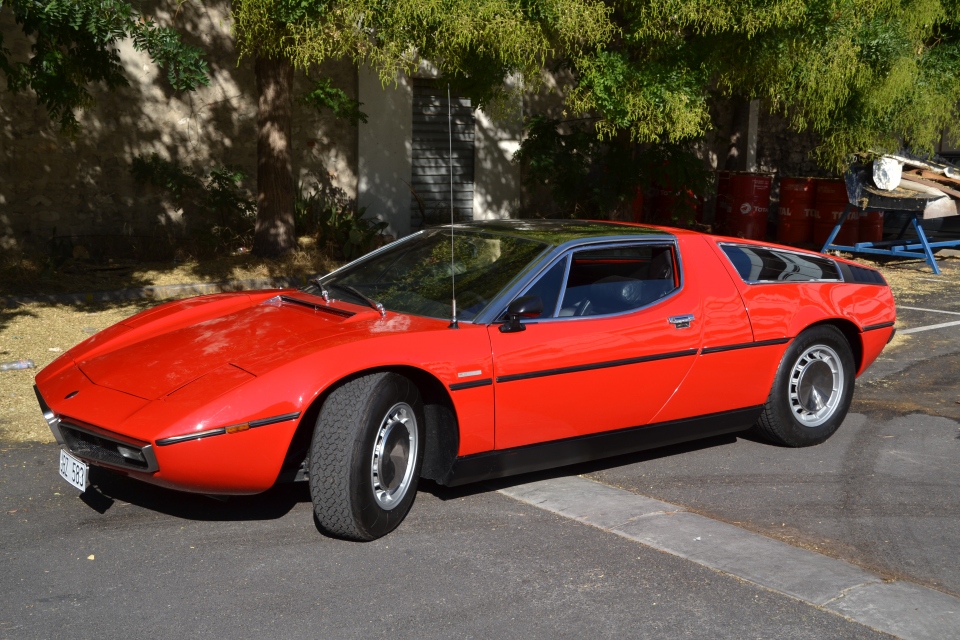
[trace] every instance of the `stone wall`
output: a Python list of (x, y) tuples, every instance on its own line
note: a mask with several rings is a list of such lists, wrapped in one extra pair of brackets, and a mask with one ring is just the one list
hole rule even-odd
[[(202, 3), (153, 2), (142, 5), (139, 10), (161, 23), (175, 26), (193, 44), (206, 51), (212, 84), (193, 93), (172, 93), (164, 77), (145, 54), (136, 53), (128, 41), (118, 48), (130, 85), (113, 92), (91, 87), (97, 106), (78, 115), (82, 130), (74, 140), (62, 136), (33, 95), (0, 93), (0, 247), (8, 251), (20, 247), (43, 248), (52, 235), (109, 234), (149, 234), (178, 229), (183, 216), (160, 192), (135, 184), (130, 169), (135, 156), (156, 153), (167, 160), (178, 160), (201, 174), (220, 163), (237, 167), (248, 175), (242, 185), (249, 192), (255, 191), (256, 161), (256, 94), (252, 59), (238, 62), (227, 1), (215, 0)], [(294, 168), (298, 181), (349, 201), (356, 201), (357, 132), (355, 126), (297, 105), (293, 125)], [(357, 73), (352, 63), (331, 63), (318, 70), (354, 98), (357, 94)], [(8, 9), (2, 9), (0, 21), (6, 48), (25, 60), (30, 46), (17, 28)], [(309, 87), (307, 79), (298, 71), (297, 94)]]

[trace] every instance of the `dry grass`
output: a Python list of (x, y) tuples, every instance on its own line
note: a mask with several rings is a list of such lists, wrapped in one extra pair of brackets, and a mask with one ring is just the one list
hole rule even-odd
[(20, 255), (8, 256), (5, 263), (0, 265), (0, 296), (28, 296), (40, 294), (82, 293), (151, 286), (304, 275), (309, 276), (326, 273), (340, 265), (317, 249), (313, 237), (300, 237), (297, 252), (278, 260), (259, 259), (247, 253), (199, 261), (194, 259), (175, 262), (154, 263), (123, 261), (101, 264), (71, 260), (55, 271), (51, 271), (45, 259)]
[[(12, 309), (0, 308), (0, 362), (32, 358), (37, 369), (0, 372), (0, 440), (51, 442), (52, 436), (39, 411), (32, 387), (35, 374), (62, 353), (90, 335), (160, 302), (155, 300), (78, 306), (42, 304), (24, 304)], [(247, 254), (202, 261), (186, 261), (178, 263), (123, 263), (100, 265), (72, 261), (57, 273), (44, 272), (43, 262), (22, 257), (11, 259), (0, 270), (0, 295), (7, 296), (104, 291), (138, 287), (319, 274), (334, 270), (339, 264), (316, 249), (312, 238), (300, 238), (299, 250), (281, 260), (258, 259)]]
[(148, 301), (138, 301), (133, 303), (94, 305), (78, 307), (63, 305), (23, 305), (16, 309), (0, 309), (0, 361), (31, 359), (36, 363), (36, 369), (0, 372), (0, 440), (50, 442), (53, 438), (40, 412), (32, 386), (37, 371), (51, 362), (63, 352), (95, 333), (157, 303)]

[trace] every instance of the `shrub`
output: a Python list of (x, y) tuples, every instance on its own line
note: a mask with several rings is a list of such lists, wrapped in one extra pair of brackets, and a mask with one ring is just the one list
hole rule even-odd
[(216, 166), (203, 176), (198, 176), (190, 167), (185, 167), (178, 161), (166, 160), (152, 153), (147, 159), (140, 155), (134, 159), (131, 170), (135, 180), (141, 184), (150, 184), (164, 192), (174, 206), (183, 211), (186, 236), (194, 251), (201, 255), (214, 255), (231, 252), (251, 244), (256, 212), (255, 202), (239, 187), (246, 176), (242, 170), (223, 165)]

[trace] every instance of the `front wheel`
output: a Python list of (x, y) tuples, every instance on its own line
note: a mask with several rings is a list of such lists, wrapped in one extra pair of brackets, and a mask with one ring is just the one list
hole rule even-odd
[(804, 330), (792, 343), (783, 357), (772, 388), (756, 428), (764, 436), (777, 443), (792, 447), (812, 446), (824, 442), (835, 432), (844, 419), (851, 403), (854, 387), (855, 364), (850, 346), (845, 336), (835, 326), (821, 325)]
[(315, 514), (321, 527), (329, 533), (343, 538), (366, 541), (384, 536), (400, 524), (413, 504), (422, 465), (425, 427), (423, 404), (417, 387), (408, 379), (398, 374), (386, 372), (359, 377), (335, 389), (326, 400), (319, 415), (308, 460), (309, 482)]

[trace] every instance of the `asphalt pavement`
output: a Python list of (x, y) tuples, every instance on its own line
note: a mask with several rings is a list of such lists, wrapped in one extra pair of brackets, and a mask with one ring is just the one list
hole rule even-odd
[(835, 614), (623, 538), (522, 503), (482, 486), (454, 492), (431, 485), (421, 491), (407, 520), (397, 531), (378, 541), (362, 544), (325, 538), (315, 529), (305, 487), (291, 484), (259, 496), (219, 501), (144, 486), (136, 482), (99, 473), (94, 479), (103, 492), (89, 506), (57, 476), (55, 445), (8, 445), (0, 448), (3, 576), (0, 586), (0, 638), (190, 638), (194, 637), (433, 638), (882, 638), (887, 636)]
[(919, 414), (883, 420), (852, 413), (833, 437), (818, 447), (795, 449), (779, 447), (745, 436), (701, 442), (692, 447), (664, 450), (588, 472), (588, 478), (683, 506), (692, 511), (805, 548), (859, 564), (888, 578), (906, 579), (960, 596), (960, 563), (957, 559), (960, 540), (960, 430), (953, 420)]

